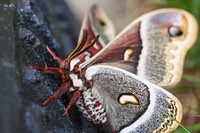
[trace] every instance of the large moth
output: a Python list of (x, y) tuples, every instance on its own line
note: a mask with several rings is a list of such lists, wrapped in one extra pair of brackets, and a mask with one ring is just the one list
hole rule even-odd
[[(133, 21), (127, 27), (105, 46), (102, 44), (101, 40), (108, 36), (105, 32), (100, 32), (100, 41), (98, 36), (91, 27), (95, 24), (87, 23), (92, 21), (86, 15), (83, 26), (87, 26), (82, 32), (78, 45), (70, 55), (64, 60), (58, 57), (47, 47), (48, 50), (55, 60), (60, 63), (60, 68), (48, 67), (43, 68), (32, 66), (36, 70), (47, 72), (52, 72), (60, 75), (61, 79), (61, 87), (43, 103), (44, 105), (59, 96), (65, 92), (74, 93), (66, 109), (65, 115), (73, 104), (75, 103), (84, 116), (95, 123), (100, 124), (107, 123), (111, 125), (113, 132), (169, 132), (177, 128), (178, 124), (169, 117), (169, 115), (178, 121), (181, 121), (182, 115), (182, 106), (178, 99), (170, 93), (158, 86), (168, 86), (176, 84), (181, 78), (184, 59), (186, 53), (195, 41), (197, 34), (197, 25), (196, 21), (192, 15), (185, 11), (180, 9), (160, 9), (146, 14)], [(96, 5), (91, 11), (100, 11)], [(108, 23), (102, 21), (103, 25)]]

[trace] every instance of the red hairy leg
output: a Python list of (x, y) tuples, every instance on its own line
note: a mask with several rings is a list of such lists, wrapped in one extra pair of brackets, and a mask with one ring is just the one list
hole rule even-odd
[(80, 90), (77, 89), (77, 90), (72, 93), (74, 93), (72, 98), (71, 98), (69, 103), (67, 107), (65, 113), (64, 111), (63, 116), (67, 114), (72, 105), (76, 102), (80, 95)]
[(62, 69), (53, 67), (47, 67), (45, 64), (45, 68), (33, 66), (30, 66), (31, 68), (37, 70), (50, 73), (54, 73), (59, 74), (61, 81), (63, 84), (66, 80), (66, 78), (65, 73)]
[(70, 82), (66, 82), (62, 84), (61, 84), (60, 88), (52, 95), (43, 102), (43, 105), (45, 105), (49, 102), (53, 100), (58, 97), (64, 93), (69, 90), (70, 86)]
[(40, 71), (42, 71), (50, 73), (55, 73), (61, 75), (63, 72), (60, 68), (48, 67), (45, 65), (45, 66), (43, 69), (42, 67), (30, 66), (30, 68)]
[(46, 47), (48, 51), (51, 55), (53, 58), (54, 59), (60, 63), (60, 65), (63, 61), (60, 57), (56, 56), (56, 55), (46, 44)]

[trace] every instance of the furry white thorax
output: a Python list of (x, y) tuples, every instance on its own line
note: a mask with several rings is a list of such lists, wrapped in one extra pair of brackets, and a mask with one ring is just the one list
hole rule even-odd
[(72, 71), (73, 70), (75, 65), (81, 60), (77, 58), (73, 58), (75, 59), (71, 60), (70, 65), (70, 71)]
[(83, 81), (80, 79), (79, 79), (77, 75), (72, 73), (72, 74), (69, 75), (73, 83), (74, 88), (75, 87), (79, 87), (79, 88), (83, 87)]

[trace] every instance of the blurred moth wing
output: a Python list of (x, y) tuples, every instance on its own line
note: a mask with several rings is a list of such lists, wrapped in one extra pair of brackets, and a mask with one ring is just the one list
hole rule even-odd
[(95, 56), (89, 60), (80, 65), (81, 69), (96, 64), (103, 64), (120, 68), (136, 74), (141, 77), (157, 85), (162, 86), (171, 86), (176, 84), (181, 79), (182, 75), (183, 67), (185, 56), (188, 50), (194, 43), (197, 37), (197, 33), (198, 27), (197, 23), (194, 17), (189, 13), (181, 9), (176, 9), (171, 8), (167, 9), (162, 9), (158, 10), (145, 14), (132, 22), (99, 52)]
[[(102, 104), (106, 111), (106, 114), (108, 121), (112, 128), (113, 132), (120, 132), (124, 133), (133, 132), (163, 132), (167, 133), (177, 128), (178, 124), (166, 115), (165, 112), (171, 116), (178, 121), (181, 121), (182, 115), (182, 107), (178, 99), (170, 93), (163, 89), (143, 79), (132, 73), (126, 71), (122, 69), (110, 66), (104, 65), (95, 65), (87, 68), (85, 76), (88, 80), (92, 82), (92, 86), (91, 91), (92, 95), (98, 98), (98, 101)], [(130, 102), (126, 104), (120, 103), (119, 98), (131, 95), (135, 97), (135, 99), (128, 99), (133, 101), (138, 100), (138, 103)]]
[(116, 36), (116, 33), (114, 25), (102, 8), (97, 5), (93, 5), (86, 16), (84, 21), (88, 21), (85, 25), (84, 22), (83, 22), (81, 30), (82, 29), (87, 29), (87, 27), (86, 25), (90, 25), (90, 27), (95, 36), (100, 35), (100, 38), (98, 39), (102, 45), (103, 46), (104, 46)]
[[(169, 17), (167, 14), (162, 16), (158, 16), (154, 18), (150, 18), (145, 20), (143, 24), (140, 26), (144, 29), (141, 29), (141, 35), (143, 39), (143, 45), (144, 49), (142, 50), (141, 57), (142, 57), (138, 66), (138, 75), (160, 86), (172, 86), (177, 84), (181, 79), (183, 71), (184, 59), (185, 61), (185, 56), (188, 50), (192, 47), (196, 40), (198, 31), (198, 25), (196, 19), (189, 13), (185, 11), (180, 9), (163, 9), (162, 12), (166, 12), (169, 10), (169, 12), (175, 12), (176, 14), (171, 13), (172, 17), (174, 17), (174, 19)], [(150, 21), (152, 21), (152, 23), (164, 23), (168, 21), (167, 20), (173, 23), (172, 24), (168, 23), (169, 27), (168, 29), (164, 28), (163, 29), (166, 33), (168, 32), (170, 36), (169, 41), (165, 44), (164, 49), (164, 51), (163, 51), (166, 56), (164, 62), (165, 60), (165, 73), (162, 78), (163, 79), (158, 82), (154, 82), (151, 78), (154, 74), (152, 74), (152, 69), (148, 68), (148, 64), (153, 66), (150, 67), (157, 67), (158, 70), (159, 68), (159, 64), (155, 65), (153, 65), (147, 61), (151, 51), (148, 47), (151, 47), (150, 40), (148, 36), (155, 34), (154, 32), (150, 33), (152, 31), (148, 31), (149, 28), (148, 23)], [(177, 36), (173, 36), (173, 32), (176, 34), (176, 29), (177, 31)], [(173, 31), (171, 31), (172, 28), (177, 28)], [(148, 69), (149, 72), (144, 72)], [(163, 63), (161, 62), (157, 62), (161, 64)], [(150, 76), (146, 76), (144, 75), (149, 75)], [(157, 74), (155, 77), (158, 76)], [(158, 44), (161, 45), (163, 44)], [(145, 67), (140, 67), (143, 66)], [(158, 71), (157, 72), (160, 74)]]
[[(115, 37), (116, 31), (115, 33), (115, 28), (112, 22), (108, 17), (102, 8), (101, 8), (97, 5), (93, 5), (88, 11), (85, 15), (82, 23), (81, 30), (79, 31), (87, 30), (87, 39), (85, 45), (82, 47), (84, 48), (88, 46), (95, 37), (99, 35), (100, 36), (98, 40), (92, 47), (82, 54), (78, 56), (79, 59), (81, 63), (87, 60), (93, 56), (97, 53), (110, 41)], [(79, 41), (82, 39), (83, 35), (84, 34), (80, 33), (79, 40)], [(76, 63), (77, 57), (73, 62), (75, 61)]]

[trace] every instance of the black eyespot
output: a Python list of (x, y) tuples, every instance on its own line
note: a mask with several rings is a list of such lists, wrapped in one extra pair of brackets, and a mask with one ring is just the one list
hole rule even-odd
[(106, 24), (102, 19), (98, 19), (100, 20), (98, 21), (100, 25), (101, 27), (102, 25), (102, 27), (106, 25)]
[(170, 26), (168, 30), (168, 32), (171, 37), (175, 37), (180, 36), (184, 33), (183, 32), (179, 27), (175, 26)]

